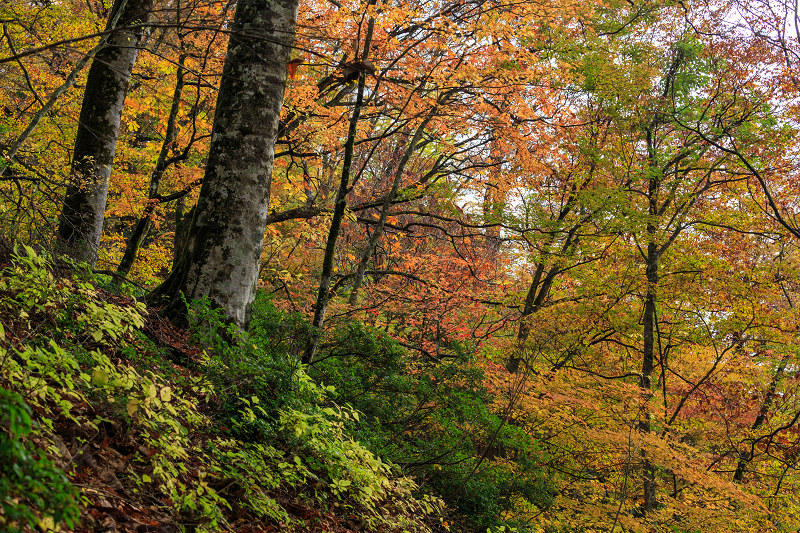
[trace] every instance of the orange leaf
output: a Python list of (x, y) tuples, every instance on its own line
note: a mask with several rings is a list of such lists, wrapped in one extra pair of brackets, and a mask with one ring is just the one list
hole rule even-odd
[(303, 62), (303, 59), (297, 58), (290, 60), (287, 64), (289, 78), (293, 80), (296, 74), (297, 69), (299, 65)]

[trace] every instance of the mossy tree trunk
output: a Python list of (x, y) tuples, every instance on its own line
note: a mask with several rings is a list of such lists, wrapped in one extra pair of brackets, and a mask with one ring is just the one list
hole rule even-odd
[(145, 34), (145, 26), (153, 7), (153, 0), (114, 0), (106, 30), (116, 29), (96, 54), (88, 74), (73, 153), (69, 184), (66, 191), (59, 223), (56, 246), (57, 252), (77, 260), (95, 264), (102, 231), (110, 174), (115, 153), (124, 100), (139, 47)]
[(287, 74), (287, 64), (296, 24), (298, 0), (240, 0), (237, 5), (218, 97), (209, 156), (199, 198), (190, 225), (184, 249), (169, 277), (153, 293), (153, 298), (167, 303), (166, 314), (179, 323), (185, 323), (186, 312), (181, 293), (188, 301), (208, 297), (213, 306), (223, 308), (234, 323), (241, 327), (246, 326), (254, 296), (267, 217), (275, 143)]

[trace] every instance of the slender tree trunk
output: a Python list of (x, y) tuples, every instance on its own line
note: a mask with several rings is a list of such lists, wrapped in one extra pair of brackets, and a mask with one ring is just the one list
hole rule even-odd
[[(103, 37), (99, 43), (79, 60), (67, 76), (62, 84), (52, 92), (48, 99), (34, 115), (26, 128), (10, 146), (5, 155), (8, 160), (14, 159), (16, 155), (36, 128), (44, 116), (50, 112), (59, 98), (73, 86), (77, 80), (80, 73), (92, 59), (98, 51), (102, 50), (107, 42), (107, 37)], [(117, 25), (119, 16), (109, 18), (108, 26), (113, 26)]]
[[(56, 251), (77, 260), (95, 264), (102, 232), (108, 187), (117, 141), (124, 100), (139, 47), (146, 31), (142, 27), (126, 30), (125, 26), (146, 22), (152, 10), (153, 0), (114, 0), (106, 30), (121, 28), (109, 36), (105, 45), (96, 53), (88, 74), (75, 143), (70, 177), (59, 222)], [(112, 26), (114, 20), (119, 20), (116, 25)]]
[[(506, 369), (513, 374), (518, 371), (529, 335), (530, 329), (527, 319), (543, 307), (553, 282), (558, 274), (562, 271), (558, 266), (552, 265), (545, 274), (546, 261), (556, 240), (554, 233), (545, 246), (528, 289), (525, 302), (519, 324), (515, 351), (506, 363)], [(559, 213), (557, 221), (562, 222), (574, 210), (576, 199), (576, 188), (573, 188), (567, 201)], [(575, 243), (577, 233), (584, 222), (579, 222), (570, 229), (566, 236), (561, 250), (562, 254), (567, 252)]]
[(209, 297), (213, 306), (222, 308), (237, 326), (246, 327), (255, 293), (268, 209), (275, 144), (287, 75), (287, 64), (296, 26), (299, 0), (240, 0), (237, 5), (218, 97), (209, 156), (198, 202), (195, 208), (184, 250), (169, 277), (153, 292), (154, 299), (169, 302), (165, 313), (179, 323), (186, 323), (186, 310), (180, 294), (191, 300)]
[[(311, 332), (304, 354), (301, 359), (302, 363), (307, 364), (312, 363), (318, 347), (321, 336), (330, 295), (330, 291), (336, 245), (347, 203), (346, 196), (348, 192), (357, 126), (363, 104), (363, 98), (366, 80), (366, 72), (359, 72), (355, 106), (350, 120), (348, 134), (344, 149), (344, 161), (326, 246)], [(368, 59), (374, 26), (374, 19), (370, 17), (362, 55), (360, 59), (363, 63)]]
[[(760, 407), (759, 412), (751, 427), (751, 431), (755, 431), (766, 422), (767, 416), (775, 398), (778, 385), (782, 379), (789, 361), (789, 355), (783, 355), (773, 376), (764, 399)], [(743, 479), (744, 474), (748, 464), (752, 461), (753, 455), (753, 449), (741, 452), (733, 478), (734, 482), (740, 483)], [(786, 297), (790, 308), (794, 309), (794, 305), (788, 293), (784, 287), (784, 294)]]
[(180, 198), (176, 202), (174, 215), (175, 227), (175, 232), (173, 242), (173, 247), (172, 270), (176, 269), (178, 263), (183, 254), (188, 236), (189, 227), (194, 213), (194, 207), (185, 213), (185, 196)]
[[(651, 385), (654, 368), (657, 309), (657, 290), (659, 279), (658, 273), (660, 256), (660, 251), (656, 241), (657, 236), (658, 198), (661, 183), (658, 173), (652, 170), (656, 168), (656, 159), (652, 129), (646, 129), (650, 174), (647, 193), (649, 218), (646, 227), (646, 232), (648, 241), (645, 261), (646, 289), (643, 314), (643, 341), (642, 364), (639, 380), (639, 384), (644, 402), (638, 425), (639, 431), (644, 434), (651, 432), (649, 401), (652, 394)], [(654, 466), (647, 457), (643, 457), (643, 512), (647, 513), (657, 508), (657, 488)]]
[[(765, 398), (760, 407), (759, 412), (751, 427), (751, 431), (755, 431), (766, 422), (767, 416), (774, 400), (778, 385), (782, 378), (789, 360), (788, 356), (783, 356), (769, 385)], [(748, 464), (752, 461), (753, 455), (752, 449), (740, 452), (740, 457), (733, 477), (733, 481), (739, 483), (743, 480), (743, 477)]]
[(414, 135), (402, 157), (395, 172), (394, 178), (391, 189), (384, 198), (383, 203), (377, 224), (361, 257), (358, 266), (354, 282), (350, 292), (349, 301), (350, 305), (355, 305), (358, 300), (358, 292), (363, 281), (367, 266), (379, 239), (382, 234), (391, 204), (397, 194), (402, 177), (406, 166), (424, 133), (424, 129), (433, 117), (433, 112), (430, 113), (418, 127)]
[[(662, 183), (662, 170), (659, 166), (655, 138), (656, 130), (664, 117), (656, 113), (650, 123), (644, 130), (648, 156), (646, 167), (649, 171), (648, 187), (646, 196), (648, 200), (648, 221), (646, 225), (647, 247), (645, 261), (647, 286), (645, 296), (643, 315), (643, 341), (642, 366), (639, 379), (639, 384), (643, 398), (643, 406), (638, 425), (639, 431), (644, 434), (651, 432), (649, 401), (652, 394), (651, 389), (655, 358), (655, 343), (658, 335), (657, 320), (657, 297), (659, 278), (659, 265), (661, 256), (670, 244), (669, 240), (660, 247), (657, 242), (659, 225), (658, 217), (670, 202), (669, 197), (659, 208), (659, 195)], [(643, 506), (642, 510), (645, 514), (655, 510), (658, 505), (656, 472), (655, 467), (647, 457), (643, 457)], [(672, 91), (676, 75), (685, 58), (682, 50), (677, 49), (666, 76), (662, 99), (666, 100)], [(678, 227), (673, 233), (673, 239), (681, 231)], [(684, 209), (691, 207), (692, 201)]]
[(126, 244), (126, 248), (116, 272), (122, 276), (127, 276), (137, 257), (139, 249), (151, 226), (151, 216), (157, 204), (155, 200), (158, 195), (160, 182), (168, 166), (169, 154), (177, 136), (177, 130), (176, 126), (184, 84), (184, 67), (186, 55), (181, 53), (178, 63), (177, 78), (165, 135), (157, 161), (151, 176), (148, 192), (148, 202), (143, 213)]
[(542, 284), (542, 279), (546, 266), (542, 257), (536, 267), (536, 270), (529, 286), (526, 296), (525, 302), (519, 323), (516, 349), (506, 363), (506, 369), (512, 373), (516, 373), (522, 360), (523, 351), (530, 333), (530, 326), (527, 320), (538, 308), (536, 304), (537, 301), (542, 302), (546, 295), (547, 290), (549, 290), (549, 283), (547, 289)]
[[(656, 289), (658, 281), (658, 266), (659, 260), (657, 246), (652, 240), (648, 245), (646, 268), (647, 286), (644, 305), (643, 326), (643, 357), (639, 383), (646, 403), (651, 394), (651, 384), (654, 367), (654, 359), (656, 308)], [(644, 457), (643, 466), (643, 475), (644, 479), (643, 488), (644, 501), (643, 512), (649, 512), (655, 509), (657, 505), (657, 487), (655, 477), (655, 468), (648, 459)], [(650, 412), (645, 403), (638, 428), (643, 434), (651, 432), (650, 417)], [(648, 233), (654, 233), (655, 229), (648, 224)]]
[(348, 137), (345, 148), (345, 155), (339, 187), (337, 192), (331, 224), (326, 245), (312, 326), (312, 331), (304, 354), (301, 359), (304, 364), (310, 364), (315, 356), (321, 336), (330, 295), (330, 291), (336, 245), (347, 203), (346, 196), (348, 191), (356, 129), (362, 105), (365, 82), (365, 75), (359, 77), (356, 104), (350, 122)]

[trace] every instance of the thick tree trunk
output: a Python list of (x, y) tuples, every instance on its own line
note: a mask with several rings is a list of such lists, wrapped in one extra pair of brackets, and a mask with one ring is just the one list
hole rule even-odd
[[(123, 105), (131, 74), (145, 29), (139, 24), (147, 21), (153, 6), (153, 0), (116, 0), (111, 10), (107, 30), (112, 28), (113, 20), (119, 20), (113, 27), (120, 29), (109, 36), (105, 45), (96, 53), (88, 75), (74, 148), (70, 180), (66, 193), (59, 222), (56, 251), (79, 261), (85, 261), (93, 265), (96, 261), (103, 223), (110, 174), (115, 153)], [(128, 31), (124, 26), (140, 25)]]
[(185, 321), (186, 310), (181, 300), (181, 293), (189, 300), (209, 298), (213, 306), (223, 308), (234, 323), (246, 328), (255, 291), (268, 209), (274, 150), (287, 74), (287, 64), (296, 26), (298, 0), (240, 0), (237, 5), (218, 97), (209, 156), (198, 202), (195, 208), (184, 250), (171, 274), (152, 296), (168, 300), (167, 314), (181, 322)]

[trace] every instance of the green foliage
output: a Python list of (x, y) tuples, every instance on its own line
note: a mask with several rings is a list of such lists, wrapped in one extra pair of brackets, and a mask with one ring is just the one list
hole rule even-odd
[[(547, 506), (548, 486), (526, 455), (525, 439), (491, 412), (482, 373), (471, 361), (466, 348), (454, 344), (448, 349), (452, 357), (441, 361), (419, 361), (384, 333), (352, 321), (339, 329), (313, 369), (313, 379), (297, 361), (306, 332), (302, 317), (279, 312), (263, 294), (258, 296), (249, 332), (233, 330), (222, 314), (201, 301), (190, 306), (194, 337), (205, 349), (199, 378), (168, 381), (177, 373), (154, 373), (144, 362), (149, 356), (138, 352), (153, 345), (141, 342), (142, 307), (105, 302), (91, 282), (56, 277), (47, 260), (29, 249), (14, 258), (14, 265), (3, 280), (1, 305), (8, 314), (23, 308), (28, 315), (11, 325), (17, 332), (44, 324), (66, 334), (46, 341), (35, 335), (1, 361), (10, 388), (36, 409), (45, 441), (58, 423), (70, 423), (96, 435), (106, 420), (121, 420), (148, 453), (134, 456), (129, 469), (119, 475), (130, 492), (154, 494), (170, 502), (175, 522), (199, 525), (201, 530), (211, 531), (226, 527), (228, 513), (241, 511), (288, 528), (305, 526), (274, 495), (289, 488), (318, 505), (351, 510), (370, 530), (427, 531), (427, 521), (442, 510), (439, 495), (448, 497), (452, 508), (470, 517), (471, 528), (505, 525), (496, 519), (520, 497), (537, 506)], [(411, 479), (400, 474), (391, 461), (401, 462), (428, 481), (425, 496)], [(514, 458), (483, 457), (488, 445)], [(47, 511), (40, 502), (31, 502), (29, 508)], [(93, 405), (93, 410), (75, 409), (79, 405)], [(124, 363), (119, 354), (136, 364)]]
[[(11, 349), (1, 366), (11, 389), (35, 409), (45, 441), (58, 424), (70, 423), (94, 435), (107, 420), (121, 420), (147, 453), (134, 457), (129, 468), (118, 475), (131, 493), (158, 495), (170, 503), (175, 522), (199, 525), (201, 530), (212, 531), (226, 527), (228, 513), (245, 513), (289, 528), (305, 526), (274, 495), (289, 488), (322, 507), (337, 507), (358, 515), (369, 530), (426, 531), (428, 518), (441, 512), (441, 495), (476, 529), (507, 525), (496, 518), (521, 498), (538, 507), (548, 506), (549, 486), (532, 462), (527, 461), (526, 438), (491, 412), (482, 372), (471, 361), (468, 349), (455, 343), (447, 349), (450, 357), (437, 362), (414, 358), (386, 334), (354, 321), (339, 328), (310, 373), (297, 362), (308, 330), (302, 317), (279, 312), (264, 295), (258, 295), (249, 332), (235, 331), (221, 312), (200, 301), (190, 305), (193, 336), (205, 350), (200, 362), (201, 378), (175, 380), (176, 371), (154, 373), (166, 365), (161, 355), (141, 353), (154, 349), (137, 331), (144, 323), (140, 304), (120, 305), (104, 299), (88, 278), (81, 281), (55, 276), (47, 259), (26, 248), (3, 279), (1, 305), (9, 316), (21, 309), (28, 313), (10, 325), (18, 332), (42, 326), (65, 334), (45, 339), (29, 333), (29, 342)], [(402, 475), (391, 462), (400, 462), (427, 481), (425, 496), (411, 479)], [(42, 515), (47, 509), (33, 500), (29, 507)], [(64, 481), (65, 475), (49, 465)], [(496, 451), (486, 456), (487, 446)]]
[(32, 248), (25, 246), (15, 250), (12, 266), (7, 268), (0, 283), (0, 293), (13, 296), (0, 298), (0, 309), (16, 313), (20, 320), (28, 322), (33, 318), (49, 317), (50, 325), (57, 325), (60, 330), (66, 329), (85, 337), (75, 339), (79, 344), (90, 339), (96, 343), (108, 345), (119, 344), (121, 340), (143, 326), (144, 303), (136, 302), (131, 306), (122, 306), (99, 300), (97, 291), (89, 279), (58, 277), (54, 275), (47, 256), (37, 254)]
[[(359, 513), (369, 527), (417, 531), (425, 530), (424, 518), (439, 511), (440, 504), (436, 498), (411, 496), (417, 488), (413, 481), (397, 474), (391, 465), (383, 461), (352, 437), (349, 428), (361, 424), (362, 414), (350, 407), (334, 403), (335, 388), (311, 379), (297, 359), (307, 329), (299, 316), (286, 315), (275, 308), (261, 293), (257, 298), (249, 331), (244, 333), (231, 329), (222, 313), (211, 309), (207, 301), (194, 302), (190, 307), (190, 320), (195, 338), (206, 348), (205, 373), (218, 393), (216, 418), (225, 437), (216, 440), (211, 455), (223, 457), (217, 472), (232, 483), (224, 490), (246, 494), (245, 507), (256, 514), (283, 523), (291, 523), (291, 517), (268, 493), (284, 485), (306, 490), (310, 499), (350, 508)], [(351, 349), (360, 346), (361, 339), (353, 331)], [(279, 444), (292, 453), (282, 451), (274, 445)]]
[[(218, 393), (216, 418), (221, 426), (227, 428), (229, 435), (247, 442), (264, 442), (276, 436), (279, 409), (289, 405), (297, 405), (318, 400), (319, 392), (304, 373), (298, 372), (299, 366), (290, 355), (292, 332), (299, 328), (299, 317), (286, 317), (267, 302), (263, 295), (259, 295), (255, 305), (250, 330), (245, 335), (229, 323), (221, 310), (211, 309), (208, 301), (202, 300), (190, 304), (190, 321), (193, 337), (205, 349), (204, 374)], [(264, 415), (253, 418), (240, 416), (243, 410), (250, 409), (253, 397), (258, 403), (257, 407)]]
[(22, 531), (25, 525), (32, 528), (48, 518), (56, 524), (62, 523), (68, 527), (74, 527), (79, 516), (78, 492), (69, 482), (63, 472), (39, 450), (35, 449), (28, 440), (34, 432), (34, 424), (31, 409), (19, 394), (0, 388), (0, 504), (2, 511), (0, 515), (0, 525), (10, 532)]
[[(24, 246), (23, 250), (15, 249), (13, 265), (5, 269), (3, 277), (0, 281), (0, 290), (5, 294), (13, 295), (13, 298), (2, 297), (0, 303), (5, 311), (13, 310), (18, 311), (19, 320), (28, 320), (32, 314), (41, 313), (47, 313), (68, 300), (72, 287), (68, 284), (57, 282), (49, 267), (49, 263), (46, 257), (38, 255), (32, 248)], [(76, 288), (78, 292), (86, 290), (86, 286), (82, 285)]]
[[(46, 342), (36, 337), (19, 348), (14, 348), (0, 362), (0, 368), (8, 384), (44, 415), (37, 422), (45, 436), (54, 430), (55, 420), (62, 420), (96, 434), (101, 423), (110, 419), (124, 419), (151, 451), (144, 464), (130, 474), (134, 488), (154, 484), (173, 501), (180, 515), (192, 517), (199, 512), (209, 527), (216, 527), (221, 521), (220, 500), (213, 491), (200, 484), (191, 487), (182, 480), (188, 470), (185, 461), (192, 451), (189, 432), (206, 424), (205, 418), (197, 412), (195, 404), (180, 395), (161, 377), (149, 371), (141, 372), (131, 366), (116, 363), (103, 351), (125, 346), (134, 331), (143, 325), (142, 305), (123, 306), (101, 301), (91, 282), (55, 277), (47, 260), (27, 247), (24, 255), (15, 254), (13, 267), (7, 270), (1, 288), (6, 292), (1, 304), (9, 312), (16, 308), (27, 312), (19, 316), (29, 325), (37, 317), (47, 316), (55, 331), (69, 332), (69, 339), (59, 336), (64, 345), (51, 338)], [(78, 512), (68, 505), (63, 505), (64, 511), (53, 518), (75, 520)], [(79, 405), (94, 404), (95, 412), (74, 409)], [(57, 479), (47, 479), (58, 489)], [(41, 471), (46, 472), (47, 463), (41, 463)], [(195, 387), (194, 394), (205, 390), (201, 387)], [(34, 504), (41, 507), (40, 501), (35, 499)]]
[(499, 517), (516, 506), (520, 499), (542, 510), (552, 503), (554, 488), (549, 478), (530, 457), (539, 451), (523, 431), (502, 421), (490, 408), (491, 398), (484, 385), (484, 374), (473, 362), (465, 346), (451, 345), (452, 358), (435, 361), (415, 358), (384, 332), (368, 328), (355, 321), (341, 326), (310, 372), (320, 381), (337, 384), (332, 397), (338, 405), (352, 405), (365, 419), (361, 422), (344, 419), (350, 433), (380, 456), (404, 465), (417, 476), (426, 479), (428, 490), (444, 499), (450, 508), (457, 511), (470, 530), (483, 531), (488, 527), (505, 524)]
[(219, 485), (219, 495), (228, 499), (231, 495), (238, 495), (238, 500), (244, 508), (261, 518), (269, 519), (277, 523), (290, 524), (293, 520), (289, 513), (270, 496), (270, 492), (282, 487), (296, 487), (306, 479), (306, 471), (299, 463), (286, 461), (283, 452), (271, 446), (263, 444), (243, 443), (239, 440), (218, 438), (211, 443), (207, 451), (209, 457), (214, 457), (211, 470), (220, 481)]

